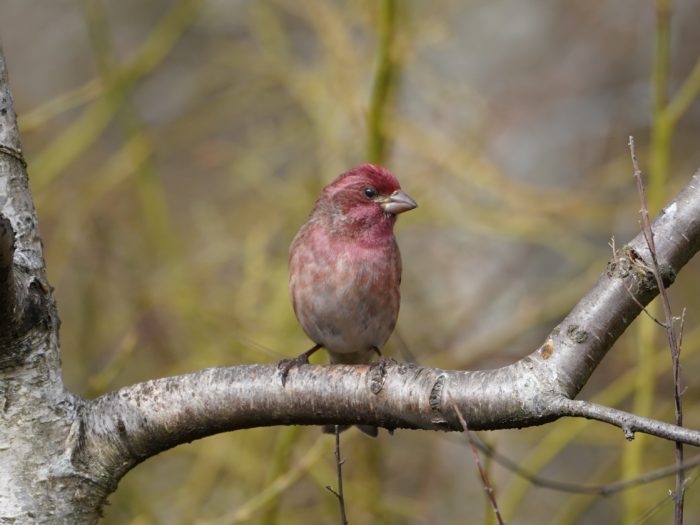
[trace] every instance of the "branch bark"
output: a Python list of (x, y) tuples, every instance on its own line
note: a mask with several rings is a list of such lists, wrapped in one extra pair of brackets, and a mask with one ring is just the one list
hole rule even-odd
[(0, 368), (12, 365), (28, 356), (29, 345), (21, 345), (23, 337), (38, 324), (51, 325), (51, 317), (55, 317), (55, 307), (46, 278), (40, 237), (38, 231), (36, 213), (31, 199), (19, 137), (8, 81), (4, 57), (0, 47)]
[(0, 334), (4, 334), (12, 331), (12, 326), (16, 323), (15, 316), (17, 302), (13, 260), (15, 250), (14, 235), (11, 222), (4, 216), (0, 215)]
[[(75, 404), (73, 396), (64, 390), (61, 378), (56, 307), (46, 279), (41, 243), (21, 150), (3, 54), (0, 48), (0, 309), (2, 313), (0, 320), (0, 466), (0, 522), (25, 523), (84, 523), (97, 513), (103, 495), (94, 491), (81, 492), (85, 482), (70, 474), (70, 459), (64, 456), (65, 448), (63, 441), (76, 418), (70, 407)], [(69, 494), (76, 494), (78, 502), (71, 502)]]

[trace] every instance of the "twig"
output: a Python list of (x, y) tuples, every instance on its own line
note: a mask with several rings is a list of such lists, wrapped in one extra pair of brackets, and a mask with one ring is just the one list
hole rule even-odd
[(335, 453), (337, 476), (337, 481), (338, 491), (334, 490), (331, 486), (326, 486), (326, 489), (336, 496), (339, 504), (340, 520), (341, 525), (348, 525), (345, 508), (345, 505), (343, 489), (342, 468), (343, 460), (341, 460), (340, 449), (340, 426), (335, 424)]
[(500, 453), (474, 435), (473, 443), (479, 450), (508, 471), (528, 481), (533, 485), (542, 488), (561, 492), (577, 494), (591, 494), (607, 496), (638, 486), (646, 484), (676, 474), (680, 469), (689, 470), (700, 466), (700, 455), (695, 456), (680, 466), (674, 463), (648, 472), (635, 478), (597, 485), (587, 485), (555, 480), (537, 475), (521, 467), (518, 462)]
[(461, 412), (453, 402), (453, 407), (471, 447), (472, 454), (480, 474), (482, 482), (492, 509), (498, 521), (499, 525), (504, 525), (504, 521), (500, 513), (493, 488), (489, 480), (488, 475), (481, 462), (474, 439)]
[[(667, 291), (662, 279), (657, 258), (656, 248), (647, 205), (641, 171), (635, 152), (634, 138), (629, 136), (629, 148), (641, 204), (642, 228), (650, 254), (652, 262), (652, 271), (657, 283), (666, 321), (664, 325), (671, 353), (674, 385), (675, 419), (679, 427), (683, 425), (682, 396), (680, 381), (680, 348)], [(675, 512), (675, 521), (678, 525), (682, 523), (685, 480), (684, 471), (680, 468), (676, 475)], [(675, 448), (677, 465), (682, 465), (684, 456), (683, 444), (677, 441)]]
[[(669, 502), (674, 500), (674, 493), (669, 491), (659, 502), (655, 504), (637, 519), (632, 525), (640, 525), (648, 523), (652, 517), (665, 507)], [(698, 479), (697, 476), (696, 478), (687, 480), (685, 488), (689, 488), (691, 484), (695, 483)]]

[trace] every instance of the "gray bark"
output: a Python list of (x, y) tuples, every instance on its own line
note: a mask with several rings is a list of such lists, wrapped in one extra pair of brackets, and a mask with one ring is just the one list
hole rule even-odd
[[(220, 432), (260, 426), (281, 425), (363, 424), (395, 429), (462, 430), (454, 408), (457, 406), (472, 430), (510, 428), (543, 424), (564, 416), (589, 417), (621, 427), (628, 438), (639, 431), (700, 446), (700, 432), (573, 400), (614, 342), (659, 290), (649, 268), (649, 254), (641, 234), (620, 250), (605, 269), (598, 282), (534, 353), (510, 365), (496, 370), (450, 371), (389, 362), (384, 366), (302, 366), (291, 371), (286, 387), (282, 387), (276, 365), (252, 365), (208, 369), (177, 377), (157, 379), (124, 388), (88, 401), (65, 390), (61, 376), (57, 309), (47, 281), (36, 215), (31, 199), (3, 58), (0, 50), (0, 466), (0, 523), (95, 523), (107, 496), (115, 490), (120, 478), (141, 461), (173, 446)], [(666, 284), (671, 284), (683, 266), (700, 248), (700, 177), (697, 173), (654, 222), (658, 256)]]

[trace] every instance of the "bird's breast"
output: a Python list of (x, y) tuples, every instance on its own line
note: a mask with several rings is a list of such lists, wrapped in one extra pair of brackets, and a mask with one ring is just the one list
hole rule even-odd
[(393, 237), (373, 247), (324, 239), (304, 243), (305, 249), (293, 249), (290, 258), (290, 291), (295, 312), (304, 330), (311, 339), (334, 352), (357, 352), (375, 346), (382, 347), (393, 330), (398, 314), (400, 298), (399, 290), (401, 267), (399, 252)]

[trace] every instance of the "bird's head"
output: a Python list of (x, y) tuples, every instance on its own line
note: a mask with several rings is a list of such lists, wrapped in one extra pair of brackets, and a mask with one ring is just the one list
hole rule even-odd
[(329, 206), (334, 216), (334, 224), (346, 232), (355, 235), (371, 230), (378, 232), (391, 231), (397, 215), (417, 207), (416, 202), (402, 191), (398, 181), (394, 175), (386, 169), (372, 164), (363, 164), (341, 175), (323, 190), (321, 199)]

